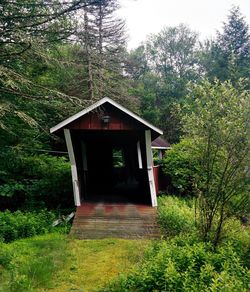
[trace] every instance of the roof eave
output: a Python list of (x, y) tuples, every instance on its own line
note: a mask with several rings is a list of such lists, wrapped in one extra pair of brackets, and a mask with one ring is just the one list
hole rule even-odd
[(50, 129), (50, 133), (54, 133), (55, 132), (66, 126), (77, 119), (88, 113), (107, 102), (111, 104), (127, 114), (143, 124), (147, 126), (147, 127), (161, 135), (164, 134), (162, 130), (154, 126), (150, 123), (146, 121), (142, 118), (137, 115), (111, 99), (107, 97), (105, 97), (83, 110), (72, 116), (61, 122), (55, 126)]

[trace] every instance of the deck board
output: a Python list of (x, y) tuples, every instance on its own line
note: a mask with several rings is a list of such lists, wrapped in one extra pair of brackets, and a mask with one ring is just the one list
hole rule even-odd
[(75, 216), (70, 234), (75, 237), (81, 239), (89, 239), (113, 237), (120, 238), (160, 238), (160, 231), (157, 222), (156, 215), (157, 217), (157, 209), (147, 205), (127, 204), (118, 204), (96, 203), (84, 203), (82, 206), (78, 207)]

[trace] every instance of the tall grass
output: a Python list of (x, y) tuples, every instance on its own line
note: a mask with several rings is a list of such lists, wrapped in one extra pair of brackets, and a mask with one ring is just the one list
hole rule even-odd
[(172, 196), (164, 196), (159, 198), (158, 203), (159, 201), (158, 214), (158, 221), (161, 228), (163, 232), (166, 236), (173, 236), (178, 235), (182, 233), (188, 233), (192, 232), (196, 230), (195, 225), (195, 215), (194, 204), (193, 200), (182, 199), (178, 197)]
[(206, 242), (202, 242), (196, 229), (194, 203), (192, 199), (191, 200), (170, 196), (166, 196), (159, 199), (159, 209), (158, 220), (165, 235), (165, 240), (163, 239), (152, 244), (145, 256), (143, 261), (135, 271), (126, 275), (124, 274), (109, 283), (107, 286), (99, 290), (102, 292), (126, 292), (135, 291), (139, 292), (162, 291), (198, 292), (203, 291), (223, 291), (228, 292), (249, 291), (250, 285), (250, 232), (249, 227), (241, 226), (239, 222), (235, 219), (228, 220), (225, 230), (224, 239), (220, 246), (215, 251), (212, 244)]
[(58, 270), (62, 268), (67, 258), (68, 254), (66, 246), (67, 246), (67, 241), (65, 240), (65, 236), (58, 234), (46, 234), (48, 235), (39, 236), (23, 240), (18, 240), (10, 244), (0, 243), (0, 291), (3, 292), (14, 291), (12, 292), (33, 291), (41, 287), (46, 289), (53, 288), (53, 274)]

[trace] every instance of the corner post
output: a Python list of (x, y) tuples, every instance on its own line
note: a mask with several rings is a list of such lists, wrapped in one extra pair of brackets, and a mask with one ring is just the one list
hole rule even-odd
[(147, 167), (147, 168), (149, 183), (151, 198), (151, 202), (153, 207), (156, 207), (157, 205), (156, 191), (154, 178), (153, 169), (153, 158), (151, 146), (151, 132), (150, 130), (146, 130), (145, 133), (146, 155)]
[(74, 201), (76, 206), (80, 206), (81, 205), (80, 196), (79, 182), (78, 177), (76, 163), (75, 158), (72, 141), (70, 131), (69, 129), (64, 129), (64, 133), (67, 147), (68, 152), (71, 166), (72, 179), (74, 196)]

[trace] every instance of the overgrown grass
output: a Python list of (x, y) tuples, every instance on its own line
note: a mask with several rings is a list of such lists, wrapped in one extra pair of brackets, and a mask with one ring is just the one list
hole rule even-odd
[(159, 199), (159, 213), (158, 220), (167, 239), (159, 241), (150, 246), (143, 261), (137, 269), (128, 274), (124, 274), (113, 280), (107, 285), (98, 290), (104, 292), (136, 291), (140, 292), (157, 291), (187, 291), (191, 292), (210, 291), (224, 291), (229, 292), (248, 291), (250, 287), (250, 229), (241, 225), (239, 220), (232, 218), (226, 222), (225, 231), (223, 235), (223, 240), (219, 247), (215, 250), (213, 244), (201, 242), (199, 235), (196, 228), (194, 217), (195, 213), (193, 200), (184, 199), (172, 196), (166, 196)]
[(49, 290), (61, 292), (62, 291), (94, 291), (102, 286), (110, 280), (121, 274), (133, 271), (137, 265), (142, 259), (145, 248), (149, 245), (149, 241), (141, 240), (126, 240), (116, 239), (94, 240), (82, 240), (68, 239), (65, 235), (55, 234), (46, 234), (48, 235), (38, 236), (16, 241), (8, 244), (0, 243), (0, 292), (17, 291), (45, 291)]
[(38, 236), (32, 238), (20, 240), (8, 244), (0, 243), (0, 291), (6, 292), (9, 291), (33, 291), (40, 288), (53, 288), (53, 274), (62, 268), (65, 263), (69, 253), (67, 246), (68, 244), (66, 239), (65, 241), (65, 236), (58, 234), (46, 234), (48, 235)]
[(133, 271), (137, 265), (142, 260), (145, 249), (149, 244), (149, 241), (141, 240), (106, 239), (101, 240), (72, 240), (69, 244), (69, 248), (71, 252), (70, 259), (68, 263), (63, 270), (62, 269), (55, 279), (56, 291), (79, 291), (90, 292), (95, 291), (109, 281), (117, 276)]
[(143, 240), (128, 240), (116, 239), (94, 240), (81, 240), (71, 239), (63, 235), (53, 233), (15, 241), (11, 243), (0, 243), (0, 292), (19, 291), (53, 291), (60, 292), (79, 291), (90, 292), (99, 291), (103, 292), (143, 291), (223, 291), (229, 292), (248, 291), (250, 286), (250, 229), (241, 225), (236, 219), (227, 221), (223, 241), (215, 252), (210, 244), (201, 242), (195, 229), (193, 202), (175, 197), (164, 197), (160, 199), (159, 220), (167, 236), (167, 240), (161, 240), (154, 242)]
[(169, 237), (181, 234), (182, 233), (190, 233), (196, 231), (195, 224), (195, 216), (194, 203), (193, 199), (182, 199), (178, 197), (172, 196), (163, 196), (158, 199), (159, 206), (158, 209), (158, 221), (161, 228), (164, 234)]
[(242, 257), (238, 255), (235, 248), (230, 243), (226, 246), (222, 246), (215, 252), (211, 245), (201, 242), (197, 242), (192, 238), (181, 235), (169, 241), (163, 241), (152, 246), (148, 253), (143, 264), (135, 271), (127, 275), (122, 275), (100, 291), (105, 292), (136, 291), (140, 292), (159, 291), (187, 291), (191, 292), (210, 291), (224, 291), (228, 292), (235, 291), (248, 291), (250, 286), (250, 277), (249, 268)]

